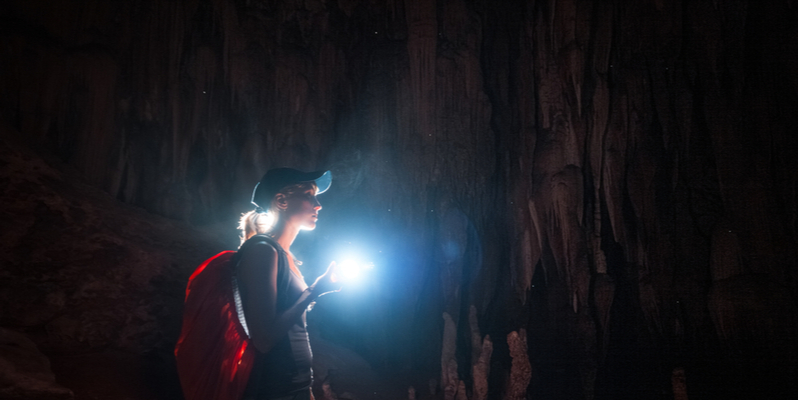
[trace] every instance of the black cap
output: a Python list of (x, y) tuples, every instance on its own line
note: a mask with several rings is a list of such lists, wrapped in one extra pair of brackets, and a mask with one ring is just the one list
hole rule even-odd
[(287, 186), (300, 183), (310, 182), (314, 182), (318, 188), (317, 195), (324, 192), (331, 186), (331, 175), (330, 171), (303, 172), (292, 168), (277, 168), (268, 171), (256, 185), (253, 192), (251, 203), (265, 210), (268, 208), (273, 198), (279, 191)]

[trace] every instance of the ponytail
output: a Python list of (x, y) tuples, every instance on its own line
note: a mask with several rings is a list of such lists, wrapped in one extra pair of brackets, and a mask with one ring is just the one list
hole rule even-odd
[(243, 214), (239, 221), (238, 227), (241, 231), (241, 235), (240, 239), (242, 244), (253, 236), (259, 234), (267, 234), (274, 224), (275, 220), (273, 211), (265, 213), (259, 213), (255, 210), (253, 210)]

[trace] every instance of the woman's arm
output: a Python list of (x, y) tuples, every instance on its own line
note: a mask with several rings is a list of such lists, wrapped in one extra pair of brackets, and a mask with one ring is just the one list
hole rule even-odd
[(243, 252), (238, 271), (239, 278), (237, 282), (245, 287), (245, 295), (242, 300), (250, 336), (257, 350), (263, 353), (268, 352), (299, 318), (313, 300), (320, 295), (339, 288), (332, 278), (334, 267), (333, 263), (325, 273), (316, 280), (314, 284), (303, 292), (293, 305), (281, 313), (277, 313), (277, 286), (278, 252), (272, 245), (265, 243), (254, 243), (247, 251)]

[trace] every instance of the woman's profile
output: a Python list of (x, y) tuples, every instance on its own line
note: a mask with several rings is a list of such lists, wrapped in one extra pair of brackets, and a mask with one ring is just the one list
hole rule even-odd
[(243, 399), (248, 400), (296, 400), (313, 398), (310, 389), (312, 382), (312, 355), (307, 334), (305, 313), (311, 303), (319, 296), (340, 289), (334, 278), (334, 262), (311, 286), (307, 286), (289, 248), (301, 230), (315, 229), (321, 206), (316, 196), (329, 188), (331, 181), (330, 171), (304, 172), (289, 168), (279, 168), (268, 171), (254, 189), (252, 199), (256, 209), (243, 215), (240, 221), (243, 242), (236, 256), (235, 281), (237, 304), (240, 319), (257, 351)]

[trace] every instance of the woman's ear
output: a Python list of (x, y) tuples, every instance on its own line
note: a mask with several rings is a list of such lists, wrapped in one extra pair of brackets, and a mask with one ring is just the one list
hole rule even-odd
[(286, 195), (282, 193), (278, 193), (275, 197), (275, 203), (277, 208), (281, 211), (285, 211), (288, 207), (288, 201)]

